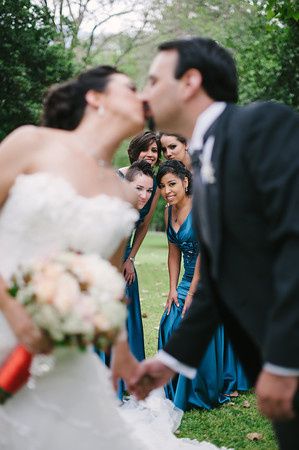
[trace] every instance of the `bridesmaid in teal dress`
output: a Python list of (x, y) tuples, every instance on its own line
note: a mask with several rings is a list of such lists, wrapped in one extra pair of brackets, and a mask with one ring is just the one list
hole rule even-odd
[[(143, 327), (142, 320), (139, 293), (138, 278), (134, 263), (136, 255), (145, 236), (159, 197), (156, 180), (151, 170), (152, 185), (152, 191), (150, 197), (140, 203), (138, 208), (140, 216), (136, 224), (133, 232), (127, 243), (124, 255), (123, 273), (126, 281), (126, 290), (125, 294), (128, 301), (128, 315), (127, 322), (128, 340), (131, 351), (137, 360), (141, 362), (145, 357)], [(144, 169), (149, 174), (149, 168), (159, 165), (161, 154), (161, 148), (155, 133), (148, 131), (136, 135), (131, 141), (129, 145), (128, 152), (129, 158), (132, 165), (118, 170), (119, 176), (133, 183), (132, 174), (136, 175), (136, 164), (142, 172)], [(125, 390), (125, 386), (122, 380), (118, 383), (118, 397), (122, 401)], [(99, 355), (106, 365), (110, 367), (110, 356), (100, 351)], [(139, 196), (141, 191), (136, 188)], [(137, 164), (140, 162), (141, 166)]]
[[(161, 190), (161, 194), (167, 202), (168, 206), (165, 211), (165, 219), (169, 249), (168, 260), (170, 289), (166, 304), (165, 310), (160, 323), (158, 349), (163, 348), (173, 332), (179, 325), (184, 315), (190, 306), (194, 292), (199, 281), (199, 268), (200, 264), (199, 247), (192, 225), (191, 199), (190, 195), (192, 179), (191, 174), (181, 162), (172, 160), (162, 164), (157, 175), (157, 181)], [(165, 396), (174, 402), (176, 406), (183, 410), (200, 407), (210, 409), (229, 400), (229, 395), (238, 387), (238, 383), (247, 388), (247, 381), (243, 373), (238, 373), (239, 364), (225, 335), (222, 325), (216, 331), (198, 368), (196, 378), (191, 381), (182, 375), (177, 376), (165, 386)], [(184, 276), (179, 283), (181, 259), (183, 255)]]
[[(146, 234), (160, 194), (157, 188), (155, 177), (154, 179), (153, 192), (149, 201), (140, 211), (140, 217), (136, 225), (133, 235), (129, 240), (124, 259), (123, 271), (125, 279), (129, 286), (136, 278), (136, 272), (134, 266), (134, 260)], [(160, 164), (161, 152), (161, 144), (156, 134), (150, 131), (146, 131), (135, 136), (131, 141), (128, 148), (128, 154), (131, 165), (137, 161), (144, 160), (149, 163), (152, 169)], [(129, 166), (123, 167), (118, 170), (119, 175), (125, 179)]]
[[(156, 184), (150, 164), (143, 159), (132, 164), (129, 168), (126, 173), (125, 179), (131, 183), (137, 191), (138, 195), (138, 208), (140, 216), (136, 224), (135, 229), (128, 241), (125, 252), (124, 261), (128, 260), (132, 251), (132, 240), (134, 243), (134, 234), (138, 228), (143, 222), (144, 218), (149, 212), (156, 189)], [(129, 347), (136, 359), (140, 361), (145, 359), (144, 340), (142, 321), (139, 293), (138, 279), (136, 270), (134, 266), (134, 258), (132, 262), (134, 273), (134, 278), (131, 282), (127, 282), (125, 294), (128, 301), (128, 309), (127, 326)], [(124, 389), (121, 389), (121, 393), (123, 394)], [(149, 183), (149, 178), (151, 179)]]
[[(149, 223), (155, 208), (159, 194), (155, 178), (151, 171), (152, 183), (152, 192), (150, 198), (144, 203), (139, 205), (139, 210), (140, 216), (137, 222), (134, 230), (127, 244), (124, 257), (123, 271), (126, 282), (126, 296), (129, 301), (127, 326), (128, 330), (128, 339), (131, 351), (139, 361), (145, 359), (143, 330), (140, 305), (138, 282), (137, 275), (134, 264), (135, 257), (145, 236), (148, 229)], [(134, 137), (129, 145), (128, 152), (129, 158), (132, 165), (129, 167), (120, 168), (118, 174), (134, 184), (136, 171), (131, 172), (133, 167), (139, 162), (143, 161), (140, 166), (142, 170), (149, 165), (152, 169), (159, 164), (161, 155), (161, 149), (156, 134), (150, 131), (146, 131)], [(134, 173), (134, 177), (132, 179), (132, 173)], [(140, 192), (136, 186), (138, 193)]]

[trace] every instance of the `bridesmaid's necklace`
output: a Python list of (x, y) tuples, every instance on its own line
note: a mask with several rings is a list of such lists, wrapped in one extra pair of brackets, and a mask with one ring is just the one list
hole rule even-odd
[(173, 214), (173, 220), (175, 224), (178, 222), (179, 214), (179, 212), (177, 211), (172, 211), (176, 214)]
[(173, 207), (172, 214), (173, 212), (172, 217), (173, 221), (176, 225), (178, 223), (180, 214), (180, 212), (182, 217), (182, 214), (186, 208), (190, 208), (188, 207), (191, 205), (187, 204), (185, 205), (181, 208), (180, 208), (179, 212), (178, 210), (175, 211)]
[(173, 216), (174, 223), (177, 223), (178, 221), (178, 216), (177, 214), (174, 218)]

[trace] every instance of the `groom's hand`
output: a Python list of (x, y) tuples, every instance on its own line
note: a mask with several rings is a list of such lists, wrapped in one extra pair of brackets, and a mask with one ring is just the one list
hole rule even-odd
[(162, 386), (165, 384), (174, 376), (175, 372), (160, 361), (155, 358), (144, 360), (140, 365), (139, 365), (134, 375), (131, 379), (128, 385), (129, 391), (136, 396), (138, 400), (142, 400), (146, 398), (152, 390)]
[(275, 421), (288, 420), (295, 417), (295, 413), (293, 409), (293, 399), (298, 387), (298, 377), (294, 376), (279, 376), (263, 370), (260, 375), (256, 387), (257, 401), (260, 412), (271, 420)]

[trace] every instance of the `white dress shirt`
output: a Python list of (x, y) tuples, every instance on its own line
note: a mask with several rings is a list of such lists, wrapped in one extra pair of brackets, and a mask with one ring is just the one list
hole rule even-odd
[[(224, 102), (214, 102), (198, 117), (189, 145), (189, 153), (192, 154), (194, 150), (203, 148), (203, 159), (210, 159), (212, 155), (212, 150), (209, 145), (203, 145), (203, 139), (205, 134), (218, 117), (220, 116), (225, 109), (227, 104)], [(163, 350), (160, 350), (156, 356), (156, 358), (168, 367), (176, 372), (180, 373), (190, 379), (195, 378), (197, 369), (184, 364), (179, 361), (167, 353)], [(285, 376), (299, 376), (299, 369), (295, 369), (282, 367), (266, 362), (264, 365), (264, 369), (268, 372), (276, 375)]]

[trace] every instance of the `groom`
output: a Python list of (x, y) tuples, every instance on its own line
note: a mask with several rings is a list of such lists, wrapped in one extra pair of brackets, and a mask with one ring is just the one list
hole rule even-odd
[(194, 38), (163, 43), (150, 68), (148, 84), (142, 99), (147, 101), (158, 129), (182, 134), (190, 139), (190, 151), (193, 162), (194, 182), (193, 213), (195, 225), (201, 245), (201, 281), (188, 314), (163, 351), (154, 358), (145, 362), (131, 382), (131, 389), (140, 398), (146, 397), (150, 390), (166, 383), (176, 371), (192, 378), (210, 340), (218, 325), (223, 324), (251, 380), (255, 382), (259, 408), (272, 421), (282, 449), (299, 449), (299, 417), (295, 415), (293, 401), (298, 389), (299, 363), (299, 116), (286, 106), (268, 102), (239, 107), (234, 104), (237, 100), (237, 75), (234, 61), (229, 52), (210, 39)]

